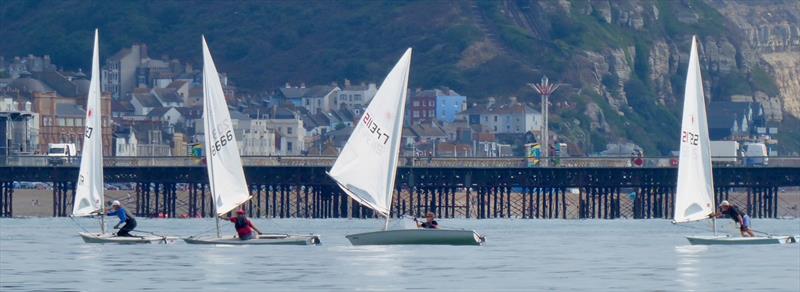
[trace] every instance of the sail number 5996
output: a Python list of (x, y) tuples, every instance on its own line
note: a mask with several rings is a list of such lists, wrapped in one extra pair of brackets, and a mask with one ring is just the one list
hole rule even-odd
[(698, 143), (699, 135), (687, 131), (683, 131), (682, 134), (682, 142), (691, 144), (692, 145), (698, 145)]
[(211, 156), (215, 156), (217, 152), (218, 152), (225, 146), (234, 139), (233, 135), (231, 130), (228, 130), (225, 134), (219, 137), (214, 143), (210, 150), (211, 154)]

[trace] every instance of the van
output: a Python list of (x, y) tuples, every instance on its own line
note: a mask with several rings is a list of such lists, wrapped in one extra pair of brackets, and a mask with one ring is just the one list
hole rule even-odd
[(77, 155), (77, 151), (76, 147), (74, 143), (53, 143), (48, 145), (48, 164), (53, 165), (63, 165), (66, 163), (71, 162), (73, 158)]
[(768, 163), (768, 153), (766, 145), (763, 143), (746, 143), (744, 151), (745, 162), (746, 166), (766, 166)]

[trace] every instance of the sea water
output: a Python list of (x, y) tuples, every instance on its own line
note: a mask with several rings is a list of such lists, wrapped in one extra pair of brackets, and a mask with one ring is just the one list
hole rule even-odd
[[(264, 232), (313, 233), (321, 235), (322, 246), (233, 246), (189, 245), (184, 243), (141, 245), (87, 244), (77, 234), (82, 228), (98, 230), (96, 219), (79, 219), (80, 227), (68, 218), (33, 218), (29, 219), (0, 219), (0, 291), (65, 290), (94, 291), (243, 291), (328, 291), (381, 290), (473, 291), (536, 290), (644, 291), (656, 290), (681, 291), (724, 291), (741, 290), (800, 291), (800, 244), (748, 246), (690, 246), (684, 236), (710, 234), (709, 224), (701, 222), (675, 226), (666, 220), (531, 220), (509, 219), (481, 220), (438, 220), (443, 227), (474, 229), (488, 238), (485, 246), (351, 246), (344, 236), (353, 233), (379, 230), (383, 225), (382, 220), (338, 219), (319, 220), (305, 219), (253, 219), (254, 223)], [(139, 219), (139, 229), (168, 235), (187, 236), (199, 233), (213, 234), (214, 219)], [(763, 233), (800, 234), (800, 220), (756, 220), (752, 226)], [(729, 219), (719, 223), (721, 230), (728, 233), (738, 233)], [(233, 234), (233, 225), (221, 221), (223, 234)], [(393, 226), (398, 229), (409, 222), (394, 222)]]

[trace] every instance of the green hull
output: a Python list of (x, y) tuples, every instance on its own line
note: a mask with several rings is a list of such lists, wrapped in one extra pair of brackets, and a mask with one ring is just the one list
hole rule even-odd
[(371, 232), (348, 235), (346, 238), (354, 245), (474, 245), (482, 245), (485, 241), (484, 237), (471, 230), (424, 229), (404, 229), (400, 230), (394, 230)]

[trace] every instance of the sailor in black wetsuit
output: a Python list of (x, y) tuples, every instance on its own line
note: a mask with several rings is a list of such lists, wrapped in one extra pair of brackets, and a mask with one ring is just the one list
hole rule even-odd
[(415, 220), (416, 223), (418, 228), (433, 229), (437, 229), (438, 227), (438, 222), (434, 221), (435, 215), (433, 212), (427, 212), (426, 217), (426, 221), (421, 223)]
[(750, 217), (744, 211), (740, 210), (737, 206), (730, 204), (727, 200), (723, 200), (720, 205), (721, 212), (714, 215), (717, 217), (721, 217), (724, 215), (726, 215), (733, 219), (740, 227), (741, 237), (753, 237), (754, 235), (750, 228)]
[(119, 228), (120, 225), (125, 224), (122, 228), (120, 228), (116, 235), (124, 237), (128, 237), (132, 236), (129, 232), (133, 230), (137, 225), (137, 223), (134, 216), (124, 208), (123, 208), (118, 200), (114, 200), (112, 204), (112, 211), (106, 214), (108, 216), (116, 216), (119, 218), (120, 222), (114, 226), (115, 229)]

